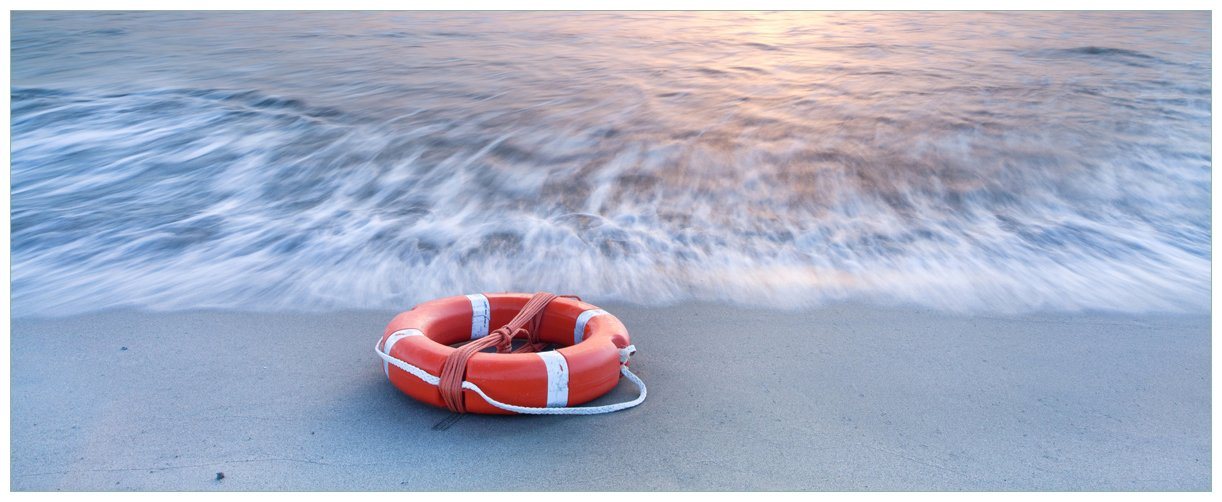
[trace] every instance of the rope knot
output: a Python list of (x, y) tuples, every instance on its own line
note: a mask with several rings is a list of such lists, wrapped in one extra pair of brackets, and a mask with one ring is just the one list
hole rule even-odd
[[(438, 387), (446, 407), (455, 413), (466, 413), (462, 385), (470, 358), (476, 353), (486, 348), (496, 347), (497, 353), (537, 351), (547, 345), (538, 339), (539, 329), (544, 311), (549, 303), (558, 296), (550, 293), (540, 292), (533, 295), (526, 304), (509, 323), (493, 331), (487, 336), (464, 344), (449, 355), (443, 364)], [(529, 341), (517, 350), (512, 350), (512, 341), (523, 334)], [(528, 322), (531, 329), (525, 328)]]

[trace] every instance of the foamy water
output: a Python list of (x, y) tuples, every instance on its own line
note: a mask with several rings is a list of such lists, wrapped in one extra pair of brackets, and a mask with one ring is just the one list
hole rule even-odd
[(845, 300), (915, 303), (941, 309), (1009, 312), (1031, 310), (1209, 311), (1210, 292), (1210, 22), (1208, 13), (721, 13), (267, 13), (14, 13), (12, 24), (12, 287), (14, 315), (62, 314), (113, 307), (287, 309), (401, 308), (429, 298), (477, 291), (548, 290), (600, 301), (671, 302), (694, 299), (796, 307)]

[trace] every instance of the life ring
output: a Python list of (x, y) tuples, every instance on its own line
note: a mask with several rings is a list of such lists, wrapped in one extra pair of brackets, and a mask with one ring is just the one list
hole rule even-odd
[[(582, 414), (605, 413), (635, 406), (645, 400), (645, 386), (628, 368), (628, 360), (635, 351), (627, 329), (614, 315), (574, 297), (560, 297), (544, 293), (535, 294), (508, 293), (455, 296), (424, 302), (394, 317), (375, 346), (387, 378), (398, 390), (422, 402), (456, 411), (489, 414), (533, 413), (538, 414)], [(457, 402), (457, 389), (446, 401), (443, 368), (462, 343), (473, 343), (487, 336), (501, 336), (506, 345), (525, 334), (540, 346), (553, 343), (557, 348), (550, 351), (501, 353), (473, 352), (466, 356), (465, 374), (460, 374), (462, 402)], [(577, 407), (610, 392), (618, 383), (622, 374), (638, 386), (640, 393), (633, 401), (596, 407)], [(508, 329), (510, 322), (518, 322), (525, 308), (537, 311), (530, 329)], [(541, 307), (535, 296), (548, 295)], [(484, 340), (480, 344), (487, 345), (494, 340)]]

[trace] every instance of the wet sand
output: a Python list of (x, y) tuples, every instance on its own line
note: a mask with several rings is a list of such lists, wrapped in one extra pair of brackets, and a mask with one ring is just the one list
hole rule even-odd
[[(109, 312), (63, 318), (13, 320), (11, 344), (11, 481), (13, 490), (1206, 490), (1210, 490), (1210, 328), (1208, 315), (1034, 314), (1015, 317), (955, 315), (913, 308), (840, 305), (800, 312), (689, 304), (658, 308), (604, 305), (626, 323), (639, 350), (633, 367), (649, 386), (649, 399), (636, 409), (594, 417), (465, 417), (442, 429), (449, 412), (414, 402), (387, 384), (371, 345), (395, 312), (280, 314), (199, 311), (182, 313)], [(598, 404), (632, 397), (631, 386), (627, 382)]]

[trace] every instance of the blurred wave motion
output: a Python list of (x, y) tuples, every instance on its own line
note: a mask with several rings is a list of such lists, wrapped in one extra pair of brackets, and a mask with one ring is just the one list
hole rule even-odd
[(1209, 311), (1211, 263), (1210, 13), (420, 13), (268, 12), (14, 13), (12, 17), (12, 294), (14, 315), (60, 314), (114, 307), (291, 309), (396, 308), (439, 296), (479, 291), (544, 290), (632, 302), (719, 300), (794, 307), (858, 298), (957, 310), (1108, 309), (1127, 311)]

